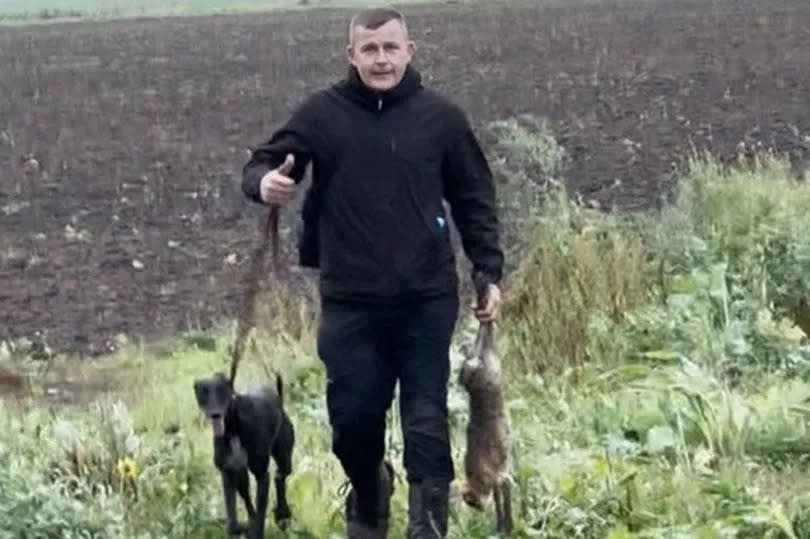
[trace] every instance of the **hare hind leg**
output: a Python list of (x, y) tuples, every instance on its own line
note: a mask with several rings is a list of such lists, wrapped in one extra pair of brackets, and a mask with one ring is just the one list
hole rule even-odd
[(499, 533), (511, 533), (513, 526), (513, 520), (511, 502), (511, 485), (508, 477), (503, 477), (498, 479), (493, 489), (493, 495), (496, 514), (496, 531)]

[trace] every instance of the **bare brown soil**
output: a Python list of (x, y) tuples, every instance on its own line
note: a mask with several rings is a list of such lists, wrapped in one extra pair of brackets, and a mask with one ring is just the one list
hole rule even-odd
[[(239, 299), (237, 284), (256, 233), (260, 208), (244, 201), (238, 186), (246, 149), (268, 135), (306, 92), (343, 76), (346, 12), (322, 11), (306, 13), (43, 26), (0, 30), (0, 314), (0, 340), (40, 334), (54, 350), (81, 353), (105, 352), (116, 333), (156, 338), (232, 315)], [(596, 7), (443, 6), (411, 8), (408, 12), (420, 49), (417, 63), (431, 85), (451, 95), (467, 109), (476, 123), (522, 113), (544, 114), (573, 158), (569, 181), (584, 196), (624, 210), (650, 209), (672, 186), (671, 165), (694, 146), (730, 158), (742, 141), (799, 150), (794, 137), (810, 130), (810, 3), (802, 0), (605, 2)], [(289, 214), (288, 227), (296, 224), (295, 214)]]

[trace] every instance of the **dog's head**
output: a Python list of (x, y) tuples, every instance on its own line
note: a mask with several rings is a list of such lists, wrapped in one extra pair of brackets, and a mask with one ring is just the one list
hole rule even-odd
[(229, 405), (233, 397), (233, 389), (226, 375), (220, 372), (208, 377), (195, 380), (193, 385), (196, 401), (200, 411), (204, 414), (211, 425), (215, 436), (222, 436), (225, 431), (225, 416)]

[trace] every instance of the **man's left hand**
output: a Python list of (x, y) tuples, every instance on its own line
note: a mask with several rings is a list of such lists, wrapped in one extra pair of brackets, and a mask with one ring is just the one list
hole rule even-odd
[(488, 284), (487, 299), (484, 308), (479, 308), (476, 302), (474, 306), (475, 317), (482, 323), (493, 322), (499, 314), (502, 300), (501, 299), (501, 293), (499, 287), (494, 284)]

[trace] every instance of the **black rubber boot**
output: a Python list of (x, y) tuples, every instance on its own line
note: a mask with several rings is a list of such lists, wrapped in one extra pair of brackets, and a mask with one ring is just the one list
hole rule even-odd
[(380, 467), (378, 489), (369, 499), (361, 502), (358, 498), (355, 489), (351, 489), (346, 499), (345, 511), (347, 523), (347, 533), (348, 539), (386, 539), (389, 527), (390, 502), (394, 489), (394, 477), (392, 464), (384, 460)]
[(426, 479), (419, 483), (410, 483), (409, 488), (409, 521), (407, 529), (407, 539), (444, 539), (447, 533), (448, 519), (449, 482), (445, 480), (438, 480)]

